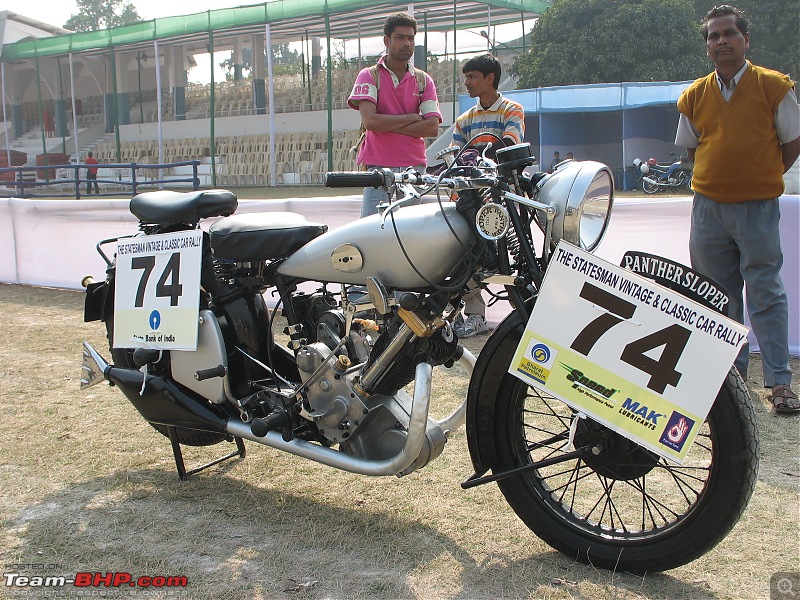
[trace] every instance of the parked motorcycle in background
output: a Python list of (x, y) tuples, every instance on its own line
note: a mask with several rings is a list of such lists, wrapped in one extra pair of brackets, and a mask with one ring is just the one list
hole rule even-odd
[(687, 156), (670, 153), (676, 160), (668, 164), (657, 162), (655, 158), (650, 158), (645, 162), (638, 158), (634, 159), (633, 164), (640, 173), (640, 182), (643, 191), (648, 194), (654, 194), (662, 190), (685, 187), (692, 193), (691, 183), (693, 174), (692, 165)]

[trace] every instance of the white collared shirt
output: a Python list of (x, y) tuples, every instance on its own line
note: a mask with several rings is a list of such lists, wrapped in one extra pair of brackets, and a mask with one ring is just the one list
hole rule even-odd
[(726, 102), (729, 101), (735, 90), (736, 86), (740, 80), (749, 65), (749, 61), (745, 60), (743, 67), (731, 78), (730, 86), (726, 86), (716, 70), (715, 71), (716, 79), (723, 97)]

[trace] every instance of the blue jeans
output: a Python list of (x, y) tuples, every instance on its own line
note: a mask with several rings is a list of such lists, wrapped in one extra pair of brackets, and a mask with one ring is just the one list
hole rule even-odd
[[(791, 383), (788, 342), (788, 300), (780, 275), (783, 258), (780, 243), (779, 227), (780, 213), (778, 199), (725, 204), (713, 200), (695, 192), (693, 201), (689, 247), (692, 267), (709, 276), (723, 286), (731, 297), (728, 307), (728, 316), (743, 324), (744, 317), (743, 288), (745, 288), (748, 315), (762, 354), (764, 385), (768, 387)], [(734, 364), (745, 379), (749, 360), (749, 346), (745, 343)]]
[[(377, 189), (370, 187), (366, 187), (363, 191), (361, 214), (361, 218), (379, 213), (378, 206), (380, 203), (390, 200), (389, 194), (382, 188)], [(425, 170), (425, 165), (419, 165), (413, 168), (424, 174)], [(371, 165), (366, 166), (367, 171), (384, 168), (379, 166)], [(406, 168), (394, 167), (389, 167), (395, 172), (402, 172)]]

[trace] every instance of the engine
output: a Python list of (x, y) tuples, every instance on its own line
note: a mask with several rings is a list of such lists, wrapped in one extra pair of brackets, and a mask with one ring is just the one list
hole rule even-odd
[[(412, 405), (412, 399), (402, 388), (413, 380), (416, 364), (415, 359), (421, 351), (432, 355), (437, 365), (452, 361), (458, 342), (447, 327), (447, 334), (441, 328), (429, 337), (412, 339), (402, 347), (377, 385), (366, 394), (357, 385), (360, 375), (378, 360), (398, 334), (403, 322), (396, 316), (385, 326), (366, 359), (356, 363), (358, 353), (369, 347), (365, 332), (356, 327), (351, 332), (343, 351), (333, 352), (344, 333), (333, 310), (320, 313), (316, 331), (318, 341), (306, 344), (297, 352), (297, 364), (304, 384), (301, 415), (316, 425), (319, 434), (332, 444), (338, 444), (341, 451), (361, 458), (380, 460), (392, 458), (402, 450), (406, 443)], [(441, 454), (446, 442), (445, 433), (436, 421), (429, 418), (423, 448), (418, 458), (403, 474), (419, 469)], [(334, 345), (326, 338), (338, 337)]]

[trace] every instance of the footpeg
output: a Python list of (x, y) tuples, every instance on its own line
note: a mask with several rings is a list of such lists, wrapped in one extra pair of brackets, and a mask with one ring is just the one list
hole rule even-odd
[(271, 413), (263, 418), (256, 418), (251, 421), (250, 426), (251, 432), (258, 437), (264, 437), (271, 431), (280, 429), (289, 424), (289, 418), (285, 411), (278, 410)]

